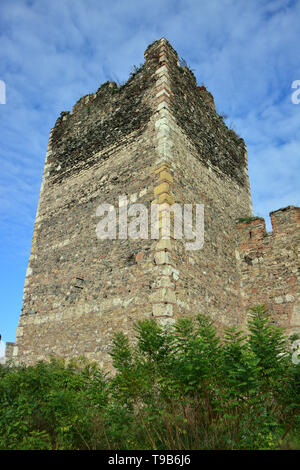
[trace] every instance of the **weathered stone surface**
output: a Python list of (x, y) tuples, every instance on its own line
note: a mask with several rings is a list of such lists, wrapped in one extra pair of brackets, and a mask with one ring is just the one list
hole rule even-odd
[(6, 342), (5, 349), (5, 358), (4, 363), (7, 364), (11, 363), (13, 361), (14, 357), (14, 353), (15, 343), (11, 342)]
[(154, 317), (158, 317), (173, 316), (173, 305), (171, 304), (160, 303), (158, 304), (154, 304), (153, 307), (153, 315)]
[[(125, 330), (131, 337), (135, 321), (155, 316), (165, 327), (171, 327), (176, 318), (207, 313), (220, 325), (245, 325), (247, 309), (258, 302), (266, 302), (277, 320), (289, 328), (299, 326), (299, 208), (289, 208), (271, 214), (274, 234), (266, 234), (264, 220), (259, 218), (252, 220), (252, 207), (248, 177), (246, 148), (244, 142), (229, 129), (215, 111), (213, 99), (204, 87), (197, 87), (194, 75), (187, 67), (180, 67), (177, 54), (164, 38), (147, 47), (144, 65), (119, 89), (116, 84), (107, 82), (95, 93), (81, 98), (70, 113), (62, 112), (50, 134), (28, 268), (25, 283), (22, 313), (20, 317), (16, 344), (9, 353), (16, 361), (30, 364), (53, 355), (69, 358), (82, 354), (108, 368), (111, 362), (109, 354), (112, 333)], [(97, 207), (103, 203), (111, 204), (119, 210), (118, 199), (125, 194), (129, 203), (143, 203), (149, 210), (152, 204), (204, 204), (204, 249), (192, 251), (185, 250), (186, 239), (120, 239), (110, 240), (97, 239), (96, 226), (100, 219), (96, 215)], [(235, 224), (238, 217), (250, 218), (250, 222)], [(162, 228), (162, 219), (156, 225)]]
[(266, 233), (264, 220), (260, 218), (238, 222), (239, 260), (239, 265), (241, 272), (241, 282), (243, 294), (244, 306), (247, 308), (259, 303), (267, 306), (272, 315), (274, 322), (283, 327), (289, 332), (298, 332), (300, 325), (299, 304), (300, 300), (300, 254), (298, 250), (300, 243), (300, 208), (290, 206), (271, 213), (273, 233)]

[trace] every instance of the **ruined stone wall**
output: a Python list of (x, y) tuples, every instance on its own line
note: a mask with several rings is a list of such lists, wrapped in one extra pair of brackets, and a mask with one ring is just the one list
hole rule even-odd
[(149, 205), (153, 192), (153, 174), (151, 170), (155, 159), (154, 127), (151, 104), (151, 83), (155, 70), (145, 64), (144, 68), (123, 87), (119, 89), (113, 84), (104, 84), (96, 94), (82, 98), (74, 107), (72, 115), (63, 112), (50, 135), (32, 245), (32, 249), (25, 283), (22, 313), (17, 332), (18, 360), (28, 364), (47, 357), (51, 354), (68, 358), (82, 354), (105, 365), (107, 361), (107, 352), (112, 332), (118, 330), (132, 331), (133, 322), (152, 313), (148, 299), (154, 277), (149, 259), (152, 240), (139, 241), (123, 240), (99, 240), (96, 235), (96, 226), (99, 220), (95, 212), (100, 203), (110, 203), (117, 207), (119, 195), (128, 195), (128, 202), (142, 202)]
[[(197, 88), (194, 76), (188, 68), (180, 66), (177, 54), (166, 40), (162, 39), (152, 44), (145, 52), (145, 64), (119, 89), (112, 83), (106, 83), (94, 94), (83, 97), (73, 108), (72, 114), (63, 111), (50, 134), (31, 252), (25, 283), (22, 314), (19, 322), (15, 352), (18, 361), (30, 364), (53, 355), (69, 358), (82, 354), (109, 368), (109, 350), (112, 333), (121, 330), (131, 335), (135, 321), (148, 317), (158, 318), (163, 324), (171, 323), (178, 317), (208, 313), (221, 325), (244, 324), (246, 313), (240, 308), (241, 290), (240, 268), (235, 254), (237, 247), (236, 218), (253, 216), (249, 187), (246, 149), (243, 140), (227, 127), (215, 110), (212, 96), (202, 87)], [(96, 235), (97, 208), (102, 202), (118, 206), (118, 197), (126, 194), (129, 203), (142, 202), (150, 209), (152, 203), (158, 204), (163, 219), (167, 209), (174, 203), (204, 204), (204, 245), (202, 250), (186, 251), (185, 240), (172, 239), (144, 240), (99, 240)]]
[(6, 364), (10, 364), (14, 359), (16, 355), (15, 344), (16, 343), (10, 342), (6, 342), (5, 347), (5, 358), (4, 363)]
[(288, 333), (300, 333), (300, 208), (291, 206), (270, 213), (273, 231), (267, 234), (264, 219), (260, 218), (239, 221), (237, 225), (239, 236), (239, 247), (237, 254), (241, 271), (241, 277), (244, 308), (248, 308), (256, 304), (265, 304), (271, 313), (274, 322), (286, 329)]
[(136, 241), (128, 240), (98, 240), (96, 236), (96, 226), (99, 219), (96, 215), (97, 206), (103, 202), (117, 206), (119, 195), (128, 195), (128, 202), (142, 202), (148, 205), (153, 193), (151, 166), (153, 158), (154, 146), (151, 146), (152, 122), (141, 140), (137, 138), (133, 144), (124, 144), (124, 148), (112, 153), (113, 162), (109, 160), (99, 161), (92, 168), (73, 175), (61, 184), (49, 187), (51, 183), (45, 187), (39, 210), (33, 250), (26, 282), (23, 309), (17, 335), (23, 335), (20, 344), (20, 354), (25, 360), (27, 351), (32, 360), (42, 358), (51, 353), (68, 357), (83, 353), (92, 359), (104, 360), (112, 331), (132, 329), (133, 322), (151, 312), (148, 299), (154, 277), (152, 272), (153, 262), (151, 258), (151, 240)]
[[(245, 323), (245, 312), (240, 310), (240, 278), (235, 256), (236, 243), (235, 220), (239, 215), (252, 216), (252, 208), (248, 177), (247, 158), (244, 142), (226, 127), (222, 119), (216, 112), (209, 96), (207, 101), (203, 97), (205, 90), (197, 88), (195, 79), (190, 69), (178, 67), (178, 57), (171, 48), (166, 45), (160, 47), (160, 56), (163, 60), (160, 95), (163, 99), (160, 119), (157, 123), (160, 140), (160, 147), (163, 155), (161, 162), (166, 164), (158, 173), (160, 177), (155, 190), (155, 203), (204, 204), (204, 245), (202, 250), (187, 251), (185, 247), (186, 240), (174, 240), (165, 247), (166, 253), (161, 252), (158, 261), (162, 266), (157, 267), (158, 274), (163, 276), (163, 283), (168, 289), (169, 296), (166, 300), (165, 313), (174, 318), (201, 313), (209, 313), (220, 325), (241, 324)], [(162, 305), (159, 311), (162, 315), (163, 310)]]
[(179, 129), (174, 126), (174, 155), (172, 167), (173, 185), (170, 191), (175, 201), (184, 204), (204, 204), (204, 244), (202, 250), (186, 250), (187, 240), (173, 240), (172, 265), (178, 271), (175, 283), (176, 303), (178, 316), (187, 315), (195, 315), (199, 313), (207, 313), (220, 325), (242, 325), (245, 321), (245, 312), (240, 309), (240, 275), (235, 257), (236, 243), (235, 220), (239, 214), (252, 215), (248, 190), (236, 184), (226, 175), (219, 175), (212, 166), (209, 168), (197, 159), (196, 149), (188, 146), (188, 138)]

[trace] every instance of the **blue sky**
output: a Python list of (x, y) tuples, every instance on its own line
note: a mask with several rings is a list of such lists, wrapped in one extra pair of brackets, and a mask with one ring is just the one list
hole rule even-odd
[(300, 147), (300, 106), (292, 103), (292, 82), (300, 79), (299, 45), (300, 41), (300, 1), (278, 0), (131, 0), (30, 0), (0, 0), (0, 79), (6, 83), (6, 105), (0, 104), (0, 330), (3, 341), (13, 341), (21, 308), (23, 285), (30, 251), (33, 228), (49, 131), (62, 110), (71, 110), (74, 103), (85, 94), (95, 92), (103, 81), (111, 80), (126, 81), (133, 65), (138, 65), (144, 61), (143, 53), (147, 46), (156, 39), (166, 37), (194, 71), (199, 84), (204, 83), (214, 96), (218, 112), (228, 115), (227, 122), (247, 141), (250, 179), (255, 214), (266, 218), (270, 230), (268, 212), (291, 204), (299, 205)]

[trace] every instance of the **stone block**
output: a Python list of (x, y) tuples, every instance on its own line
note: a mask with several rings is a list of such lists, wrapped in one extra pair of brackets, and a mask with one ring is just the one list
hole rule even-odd
[(169, 184), (167, 182), (163, 182), (154, 188), (154, 196), (157, 196), (164, 193), (168, 193), (168, 192), (170, 188)]
[(173, 316), (173, 305), (171, 304), (166, 304), (162, 303), (160, 304), (153, 304), (153, 316), (156, 317), (169, 316)]

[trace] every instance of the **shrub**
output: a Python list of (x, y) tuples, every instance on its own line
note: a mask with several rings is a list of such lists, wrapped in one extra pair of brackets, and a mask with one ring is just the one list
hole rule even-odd
[(300, 381), (300, 365), (293, 364), (289, 345), (282, 331), (270, 323), (269, 315), (263, 306), (256, 306), (251, 311), (247, 334), (236, 328), (226, 329), (221, 339), (211, 320), (201, 314), (195, 319), (181, 319), (170, 329), (163, 328), (152, 319), (136, 323), (136, 339), (132, 344), (124, 333), (116, 333), (112, 343), (111, 355), (115, 374), (104, 375), (97, 365), (81, 359), (68, 363), (52, 359), (49, 363), (41, 362), (35, 366), (4, 368), (0, 369), (0, 449), (258, 449), (299, 449), (300, 421), (299, 413)]

